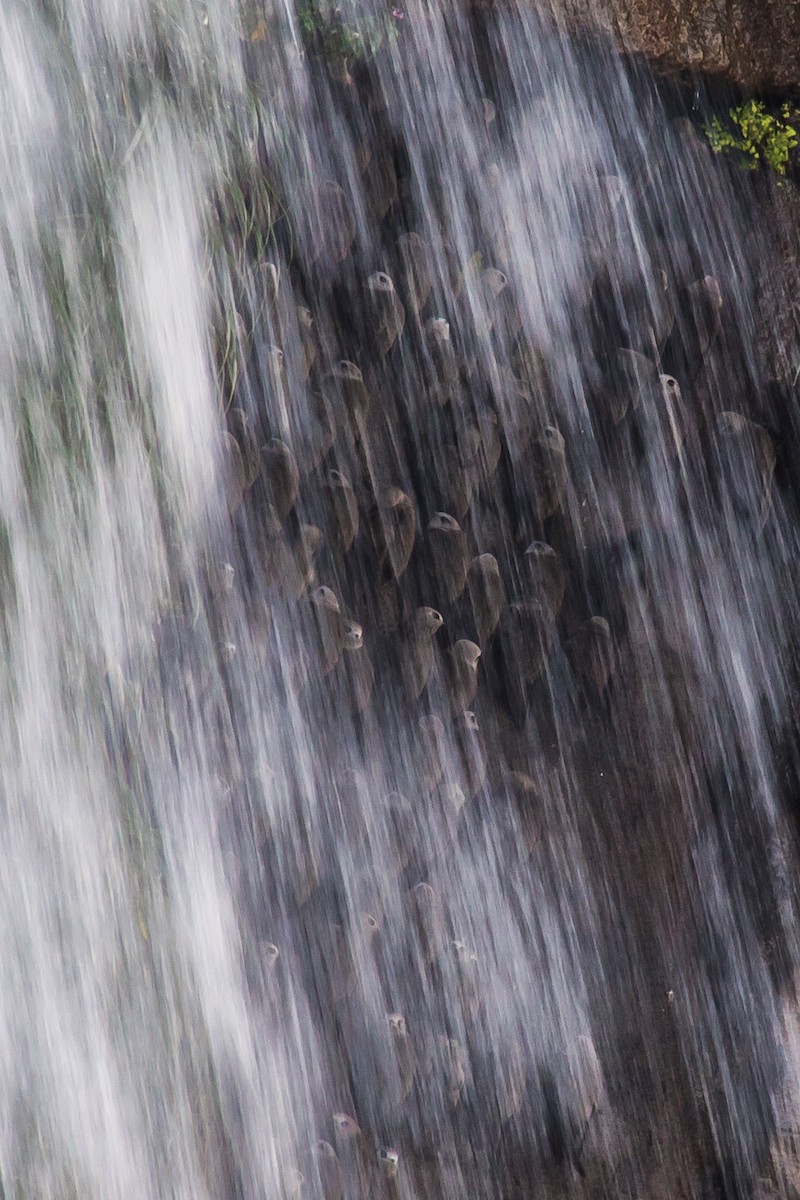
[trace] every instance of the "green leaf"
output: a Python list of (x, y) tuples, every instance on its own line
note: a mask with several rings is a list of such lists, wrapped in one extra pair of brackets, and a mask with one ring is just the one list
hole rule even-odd
[(752, 170), (763, 164), (769, 167), (778, 175), (784, 174), (792, 151), (798, 144), (798, 129), (790, 122), (797, 119), (800, 115), (792, 111), (788, 103), (781, 105), (780, 116), (767, 110), (763, 102), (752, 100), (744, 104), (732, 107), (728, 114), (729, 120), (737, 129), (727, 128), (715, 113), (705, 125), (705, 134), (710, 147), (717, 153), (733, 151), (739, 154), (741, 163), (745, 169)]

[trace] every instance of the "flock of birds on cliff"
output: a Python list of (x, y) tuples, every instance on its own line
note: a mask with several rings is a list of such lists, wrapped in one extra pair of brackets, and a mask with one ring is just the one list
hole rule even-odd
[[(580, 1176), (608, 1112), (603, 1073), (590, 1029), (545, 1060), (520, 1041), (500, 1054), (482, 1030), (490, 1015), (477, 954), (447, 911), (452, 848), (483, 836), (503, 861), (512, 911), (525, 891), (545, 829), (540, 761), (558, 753), (560, 721), (604, 738), (614, 719), (614, 691), (632, 624), (614, 554), (665, 516), (661, 489), (667, 479), (676, 493), (675, 520), (694, 487), (708, 488), (713, 513), (760, 533), (769, 517), (776, 452), (769, 432), (743, 414), (694, 412), (686, 394), (719, 336), (724, 316), (723, 288), (715, 278), (632, 277), (617, 270), (611, 246), (586, 243), (586, 277), (575, 300), (594, 332), (595, 377), (586, 397), (592, 453), (607, 482), (592, 494), (575, 482), (581, 452), (559, 429), (557, 386), (544, 350), (528, 339), (505, 213), (465, 262), (442, 223), (440, 241), (415, 231), (409, 161), (387, 123), (387, 104), (374, 77), (336, 81), (350, 123), (370, 230), (364, 235), (348, 181), (316, 183), (289, 216), (310, 233), (290, 243), (288, 218), (279, 219), (269, 260), (253, 265), (254, 286), (239, 306), (237, 378), (223, 396), (223, 482), (233, 532), (231, 562), (208, 567), (209, 604), (225, 657), (239, 652), (226, 615), (232, 596), (246, 607), (259, 664), (284, 682), (287, 714), (295, 705), (330, 776), (317, 831), (303, 829), (305, 776), (295, 775), (297, 819), (276, 830), (243, 772), (227, 782), (220, 826), (238, 896), (250, 1003), (270, 1039), (291, 1026), (301, 1000), (325, 1050), (323, 1109), (285, 1193), (337, 1200), (395, 1192), (414, 1180), (428, 1194), (490, 1193), (500, 1187), (500, 1163), (525, 1150), (517, 1181), (523, 1190), (552, 1169)], [(385, 795), (376, 795), (369, 748), (396, 741), (400, 771)], [(588, 203), (612, 213), (623, 193), (620, 179), (606, 175), (587, 184)], [(157, 631), (163, 651), (174, 653), (189, 635), (188, 623), (172, 618)], [(477, 121), (488, 138), (498, 113), (487, 99)]]

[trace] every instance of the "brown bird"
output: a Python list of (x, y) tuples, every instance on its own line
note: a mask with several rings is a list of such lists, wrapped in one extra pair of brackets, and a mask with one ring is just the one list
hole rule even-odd
[(521, 482), (523, 492), (531, 508), (535, 520), (540, 523), (554, 514), (560, 507), (567, 481), (566, 449), (563, 436), (555, 426), (550, 425), (545, 427), (532, 441), (524, 456)]
[(282, 594), (297, 599), (309, 588), (315, 578), (315, 562), (323, 540), (322, 534), (318, 527), (311, 525), (302, 525), (296, 537), (290, 542), (285, 536), (276, 517), (268, 515), (269, 524), (265, 532), (262, 560), (267, 582)]
[(416, 515), (413, 503), (410, 498), (402, 489), (392, 486), (384, 491), (372, 516), (373, 539), (378, 553), (379, 565), (382, 570), (387, 569), (395, 579), (399, 579), (406, 570), (413, 550), (416, 533)]
[(466, 465), (464, 453), (459, 445), (450, 442), (440, 448), (436, 457), (436, 473), (435, 478), (438, 498), (458, 520), (463, 520), (469, 511), (478, 483), (478, 472)]
[(303, 305), (296, 305), (295, 310), (298, 336), (301, 352), (297, 375), (302, 383), (307, 381), (318, 357), (318, 349), (316, 339), (314, 335), (314, 323), (311, 311)]
[(429, 792), (440, 782), (444, 769), (443, 755), (445, 735), (444, 724), (436, 714), (419, 718), (417, 725), (419, 736), (419, 756), (420, 784)]
[(261, 469), (261, 460), (255, 435), (250, 421), (246, 413), (240, 408), (232, 408), (227, 415), (228, 431), (235, 437), (241, 452), (244, 471), (243, 479), (245, 490), (249, 490), (255, 482)]
[(669, 335), (673, 327), (675, 317), (672, 294), (668, 274), (662, 269), (657, 269), (649, 282), (648, 295), (648, 303), (650, 322), (655, 340), (655, 353), (660, 357)]
[(357, 168), (362, 175), (371, 161), (372, 157), (372, 148), (369, 142), (362, 140), (357, 140), (353, 146)]
[(345, 623), (342, 615), (339, 601), (335, 593), (328, 586), (320, 586), (312, 591), (308, 600), (315, 645), (323, 675), (330, 673), (337, 665), (345, 643)]
[(332, 266), (344, 260), (350, 252), (356, 233), (355, 221), (351, 204), (342, 188), (332, 182), (327, 182), (311, 190), (311, 194), (305, 193), (298, 199), (298, 214), (301, 226), (307, 222), (310, 226), (310, 251), (313, 261)]
[(453, 844), (458, 834), (462, 817), (467, 801), (467, 796), (463, 788), (456, 781), (444, 779), (436, 790), (435, 797), (435, 817), (437, 828), (447, 844)]
[(398, 1178), (400, 1167), (400, 1153), (396, 1148), (386, 1145), (380, 1145), (376, 1151), (377, 1185), (380, 1193), (388, 1200), (394, 1200), (399, 1195)]
[(357, 1122), (350, 1114), (340, 1111), (332, 1114), (333, 1141), (339, 1160), (344, 1186), (344, 1192), (349, 1200), (358, 1200), (369, 1195), (369, 1182), (372, 1171), (372, 1159), (369, 1140)]
[(621, 345), (657, 362), (674, 323), (674, 315), (668, 277), (662, 269), (649, 272), (634, 268), (631, 272), (623, 263), (612, 264), (608, 258), (602, 265), (594, 282), (593, 295), (595, 302), (593, 313), (597, 321), (598, 346), (603, 357), (608, 346)]
[(241, 505), (247, 486), (247, 472), (240, 447), (235, 437), (225, 430), (222, 435), (221, 456), (221, 479), (225, 494), (229, 514), (233, 515)]
[(287, 1200), (298, 1200), (302, 1195), (306, 1182), (306, 1178), (302, 1172), (296, 1167), (288, 1167), (283, 1175), (281, 1183), (281, 1195)]
[[(659, 374), (654, 385), (648, 389), (639, 414), (639, 425), (646, 434), (645, 455), (655, 459), (655, 471), (657, 480), (661, 478), (661, 468), (665, 462), (683, 462), (685, 446), (690, 433), (690, 422), (678, 382), (671, 375)], [(644, 505), (649, 512), (651, 504), (645, 500)]]
[(624, 183), (621, 177), (615, 175), (605, 174), (598, 177), (593, 186), (597, 200), (602, 210), (611, 214), (619, 205), (624, 195)]
[(509, 522), (509, 512), (500, 489), (494, 487), (488, 499), (478, 497), (470, 513), (469, 520), (470, 539), (472, 543), (493, 547), (495, 551), (503, 554), (503, 565), (501, 570), (505, 570), (508, 553), (515, 540)]
[(347, 477), (339, 470), (331, 469), (326, 472), (323, 487), (325, 499), (325, 532), (329, 541), (338, 552), (343, 554), (350, 550), (358, 532), (359, 524), (359, 510), (356, 495)]
[(497, 633), (503, 646), (503, 652), (506, 663), (515, 665), (525, 683), (532, 683), (539, 677), (549, 657), (552, 644), (553, 625), (550, 611), (538, 603), (517, 601), (507, 606), (500, 615)]
[(401, 670), (406, 688), (412, 700), (418, 700), (427, 686), (433, 667), (435, 659), (433, 639), (444, 624), (441, 614), (433, 608), (424, 606), (417, 609), (412, 620), (403, 633), (401, 651)]
[(505, 1123), (519, 1114), (524, 1100), (527, 1078), (525, 1058), (521, 1044), (516, 1041), (503, 1047), (501, 1052), (489, 1051), (493, 1066), (494, 1098), (501, 1123)]
[(319, 1140), (316, 1145), (315, 1152), (315, 1160), (322, 1200), (342, 1200), (343, 1194), (343, 1183), (341, 1166), (335, 1149), (330, 1143), (324, 1140)]
[(421, 882), (408, 892), (407, 901), (411, 923), (417, 947), (423, 962), (430, 964), (434, 961), (444, 945), (444, 915), (440, 899), (431, 885)]
[[(385, 927), (391, 897), (396, 895), (396, 871), (390, 870), (388, 864), (381, 861), (379, 866), (375, 857), (368, 861), (362, 861), (360, 866), (354, 868), (352, 880), (352, 890), (360, 910), (368, 912), (376, 919), (381, 930)], [(387, 818), (384, 822), (385, 829), (389, 829), (389, 823)], [(387, 798), (383, 807), (387, 807), (389, 802)]]
[(311, 836), (312, 831), (300, 824), (294, 826), (285, 857), (282, 854), (282, 874), (285, 878), (288, 895), (298, 908), (304, 907), (319, 886), (323, 868), (319, 847)]
[(531, 413), (540, 407), (543, 402), (526, 382), (516, 377), (506, 368), (499, 364), (493, 384), (497, 397), (497, 410), (503, 413), (503, 428), (506, 440), (511, 450), (514, 461), (522, 461), (530, 446), (537, 429), (531, 418)]
[(478, 677), (478, 664), (481, 654), (481, 649), (477, 644), (466, 639), (460, 639), (444, 655), (444, 672), (451, 712), (457, 714), (471, 708), (477, 693)]
[(673, 118), (669, 123), (669, 130), (678, 145), (681, 159), (685, 156), (692, 164), (693, 169), (699, 166), (705, 168), (713, 155), (707, 139), (703, 137), (694, 121), (688, 117)]
[(512, 355), (512, 366), (514, 374), (525, 386), (531, 396), (535, 397), (541, 402), (547, 403), (554, 392), (552, 373), (546, 354), (541, 347), (524, 338), (517, 338)]
[(563, 567), (558, 555), (549, 544), (539, 541), (533, 541), (527, 548), (523, 557), (523, 583), (526, 595), (535, 603), (541, 604), (551, 615), (552, 620), (556, 619), (560, 611), (565, 591), (565, 579)]
[(496, 312), (494, 327), (501, 330), (506, 341), (510, 344), (521, 334), (523, 326), (523, 317), (516, 291), (509, 283), (507, 287), (502, 288), (496, 298)]
[(487, 775), (487, 757), (482, 735), (475, 713), (471, 710), (466, 710), (458, 714), (454, 722), (454, 736), (464, 788), (460, 790), (470, 799), (474, 798), (484, 785)]
[(697, 335), (697, 343), (700, 354), (704, 355), (719, 333), (721, 326), (723, 303), (722, 291), (718, 280), (712, 276), (706, 276), (692, 283), (688, 290), (688, 297)]
[(405, 310), (398, 296), (391, 278), (387, 273), (379, 271), (370, 275), (367, 281), (367, 300), (371, 315), (371, 334), (375, 348), (380, 357), (384, 357), (394, 345), (402, 333), (405, 322)]
[(658, 384), (658, 368), (651, 359), (632, 349), (620, 348), (615, 353), (613, 359), (613, 377), (603, 395), (603, 406), (615, 426), (621, 422), (629, 411), (635, 411), (639, 408), (643, 396), (651, 394)]
[(335, 364), (324, 381), (325, 394), (331, 398), (331, 406), (334, 413), (341, 411), (342, 404), (351, 424), (357, 428), (359, 422), (364, 420), (368, 415), (371, 405), (370, 395), (365, 385), (362, 372), (356, 364), (348, 360), (342, 359)]
[(288, 435), (291, 410), (290, 389), (284, 352), (279, 346), (271, 345), (266, 350), (263, 359), (266, 386), (263, 391), (266, 403), (266, 413), (269, 421), (280, 433)]
[(279, 302), (281, 291), (281, 272), (278, 264), (268, 260), (256, 266), (253, 276), (255, 307), (254, 316), (256, 325), (265, 325), (269, 335), (278, 335), (280, 322), (279, 313)]
[(734, 510), (738, 515), (754, 518), (758, 530), (762, 529), (768, 516), (771, 503), (772, 483), (776, 460), (775, 446), (767, 430), (738, 413), (727, 411), (717, 417), (715, 433), (715, 448), (722, 481)]
[(385, 797), (386, 825), (389, 841), (387, 849), (387, 862), (396, 876), (402, 874), (414, 860), (417, 852), (418, 836), (418, 824), (417, 813), (406, 797), (398, 792), (391, 792)]
[(479, 271), (475, 284), (475, 292), (479, 307), (475, 315), (475, 329), (478, 338), (489, 337), (493, 328), (501, 321), (504, 306), (500, 298), (508, 286), (507, 276), (496, 267), (488, 267)]
[[(463, 290), (464, 282), (465, 266), (463, 252), (460, 247), (455, 246), (451, 238), (445, 235), (440, 245), (447, 271), (446, 278), (454, 295), (459, 296)], [(477, 258), (481, 261), (480, 256)]]
[[(502, 270), (507, 271), (512, 269), (517, 259), (516, 248), (516, 240), (521, 231), (522, 225), (519, 211), (515, 211), (513, 205), (498, 203), (487, 215), (486, 244), (491, 258)], [(490, 188), (501, 195), (507, 187), (507, 181), (499, 164), (492, 162), (486, 167), (486, 177)]]
[(340, 844), (346, 843), (353, 849), (359, 849), (366, 838), (368, 830), (365, 808), (365, 798), (367, 794), (367, 786), (364, 778), (360, 771), (349, 769), (337, 776), (331, 803), (327, 806), (333, 835)]
[(473, 477), (476, 486), (489, 484), (495, 475), (502, 453), (498, 415), (494, 408), (488, 405), (477, 404), (469, 415), (461, 414), (456, 424), (456, 442), (459, 448), (464, 469)]
[(578, 1062), (578, 1111), (581, 1119), (588, 1122), (602, 1107), (605, 1088), (603, 1072), (593, 1039), (587, 1034), (577, 1036), (576, 1043), (576, 1055)]
[(353, 995), (357, 981), (357, 968), (348, 927), (332, 921), (327, 927), (323, 927), (318, 934), (325, 980), (330, 990), (330, 996), (335, 1006), (344, 1006), (346, 1001)]
[(456, 966), (459, 996), (463, 1018), (469, 1024), (473, 1024), (476, 1020), (482, 1004), (482, 998), (478, 974), (478, 957), (462, 940), (458, 939), (452, 942), (452, 949)]
[(398, 194), (398, 182), (391, 147), (384, 144), (373, 144), (369, 160), (362, 174), (365, 197), (373, 218), (377, 221), (381, 221), (395, 202)]
[(425, 326), (425, 344), (430, 364), (432, 377), (429, 389), (429, 400), (441, 408), (455, 400), (459, 385), (459, 364), (451, 336), (451, 328), (449, 322), (440, 316), (428, 321)]
[(465, 1098), (468, 1080), (468, 1056), (464, 1046), (457, 1040), (439, 1034), (434, 1041), (429, 1062), (428, 1081), (431, 1090), (434, 1110), (438, 1112), (456, 1109)]
[(492, 554), (482, 554), (472, 559), (469, 565), (467, 585), (477, 636), (478, 643), (483, 647), (496, 629), (500, 614), (506, 603), (505, 591), (497, 560)]
[(431, 248), (418, 233), (412, 232), (402, 234), (397, 240), (397, 250), (400, 263), (400, 277), (406, 309), (416, 317), (425, 306), (433, 286), (433, 256)]
[(345, 619), (343, 653), (339, 663), (339, 668), (342, 672), (344, 685), (354, 712), (363, 713), (369, 706), (374, 685), (375, 673), (371, 659), (364, 645), (362, 626), (355, 621)]
[(665, 345), (662, 360), (664, 371), (686, 382), (697, 374), (707, 353), (719, 336), (722, 320), (723, 298), (719, 282), (712, 276), (707, 276), (691, 284), (685, 291), (682, 304), (677, 307), (675, 324)]
[(256, 942), (255, 953), (247, 960), (245, 973), (252, 1001), (269, 1024), (274, 1025), (284, 1019), (291, 1011), (292, 1000), (290, 983), (283, 958), (277, 945), (264, 939)]
[(598, 696), (603, 696), (616, 667), (616, 656), (609, 622), (599, 616), (593, 616), (576, 630), (565, 644), (565, 651), (573, 670), (587, 682)]
[(366, 911), (360, 911), (359, 916), (361, 930), (367, 945), (371, 950), (379, 937), (381, 930), (381, 924), (379, 919), (371, 913)]
[(388, 1014), (388, 1026), (394, 1052), (398, 1085), (395, 1107), (404, 1103), (409, 1095), (414, 1084), (417, 1067), (417, 1056), (413, 1040), (409, 1033), (405, 1017), (400, 1011)]
[(323, 391), (310, 391), (306, 393), (306, 402), (297, 406), (291, 413), (291, 427), (292, 443), (301, 474), (306, 477), (321, 464), (333, 445), (335, 434), (334, 410), (331, 405), (330, 396)]
[(289, 594), (297, 598), (309, 587), (315, 578), (315, 561), (322, 543), (322, 534), (318, 527), (308, 524), (303, 524), (300, 528), (299, 535), (291, 547), (292, 552), (291, 573), (287, 581)]
[(399, 1152), (393, 1148), (381, 1146), (377, 1151), (376, 1155), (379, 1172), (384, 1179), (392, 1179), (397, 1176), (399, 1169)]
[(286, 560), (288, 560), (290, 553), (284, 537), (283, 527), (273, 507), (269, 504), (265, 504), (262, 513), (262, 525), (259, 531), (261, 537), (262, 561), (266, 582), (269, 587), (278, 587), (281, 583)]
[(466, 584), (470, 558), (466, 536), (457, 521), (448, 513), (438, 511), (428, 523), (428, 541), (430, 552), (430, 560), (428, 565), (433, 577), (435, 589), (450, 603), (457, 599), (463, 592)]
[(574, 1161), (580, 1175), (584, 1173), (583, 1163), (588, 1150), (592, 1131), (597, 1125), (604, 1109), (606, 1092), (603, 1072), (593, 1039), (587, 1035), (579, 1035), (575, 1043), (575, 1053), (577, 1072), (573, 1075), (574, 1087), (572, 1098), (572, 1123), (576, 1130)]
[(547, 1114), (547, 1131), (551, 1149), (558, 1161), (571, 1163), (582, 1178), (585, 1174), (583, 1158), (591, 1128), (602, 1108), (605, 1090), (602, 1070), (593, 1041), (590, 1036), (582, 1035), (577, 1038), (571, 1056), (564, 1052), (557, 1056), (553, 1069), (546, 1071), (543, 1076), (543, 1093)]
[(333, 1113), (331, 1118), (332, 1122), (334, 1141), (337, 1153), (341, 1160), (349, 1158), (356, 1147), (362, 1145), (366, 1140), (362, 1129), (351, 1115), (342, 1111), (338, 1111)]
[(517, 851), (522, 858), (529, 858), (542, 840), (544, 825), (544, 802), (540, 788), (530, 776), (521, 771), (507, 771), (503, 778), (506, 793), (511, 804), (512, 825), (510, 831)]
[(261, 450), (264, 483), (268, 499), (280, 519), (285, 518), (294, 508), (299, 492), (299, 469), (291, 448), (279, 438), (272, 438)]
[(220, 599), (231, 594), (234, 588), (235, 570), (230, 562), (207, 563), (204, 573), (207, 585), (211, 593), (216, 599)]

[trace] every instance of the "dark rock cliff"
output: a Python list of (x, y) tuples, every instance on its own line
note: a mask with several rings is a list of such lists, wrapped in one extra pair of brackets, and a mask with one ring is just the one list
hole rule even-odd
[(800, 2), (796, 0), (606, 0), (603, 6), (594, 0), (566, 0), (564, 6), (569, 16), (582, 24), (601, 24), (627, 50), (643, 54), (669, 68), (687, 68), (704, 72), (724, 73), (745, 90), (791, 89), (800, 87)]

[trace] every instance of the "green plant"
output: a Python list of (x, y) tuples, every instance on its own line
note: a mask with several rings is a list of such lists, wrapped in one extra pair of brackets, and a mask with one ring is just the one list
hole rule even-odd
[(357, 21), (343, 12), (342, 5), (334, 0), (296, 0), (296, 13), (298, 26), (306, 51), (311, 54), (343, 65), (345, 69), (354, 61), (374, 56), (386, 40), (396, 36), (398, 21), (405, 17), (401, 9), (393, 8), (387, 16), (361, 17)]
[(798, 145), (798, 129), (794, 123), (800, 117), (800, 113), (792, 110), (788, 104), (783, 104), (778, 113), (770, 113), (762, 101), (751, 100), (729, 110), (729, 124), (725, 124), (715, 114), (705, 128), (706, 137), (715, 153), (735, 153), (745, 169), (754, 170), (760, 167), (769, 167), (778, 175), (785, 175), (791, 153)]

